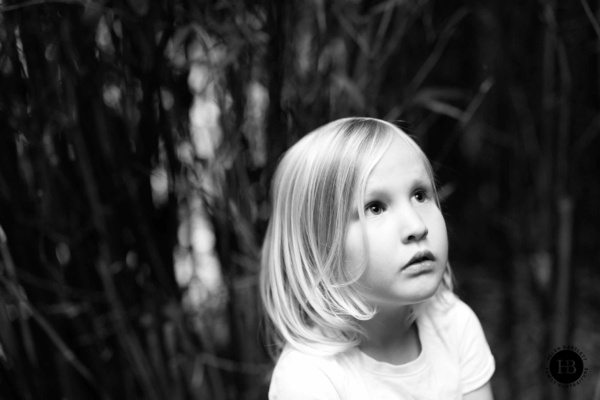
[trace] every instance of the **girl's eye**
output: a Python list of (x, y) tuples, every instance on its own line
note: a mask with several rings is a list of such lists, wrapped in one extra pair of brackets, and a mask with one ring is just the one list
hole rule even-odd
[(377, 215), (381, 214), (384, 210), (384, 208), (381, 204), (377, 202), (375, 202), (368, 204), (365, 208), (365, 212), (373, 215)]
[(428, 200), (429, 196), (428, 192), (426, 190), (420, 189), (414, 193), (414, 198), (418, 201), (416, 202), (422, 203)]

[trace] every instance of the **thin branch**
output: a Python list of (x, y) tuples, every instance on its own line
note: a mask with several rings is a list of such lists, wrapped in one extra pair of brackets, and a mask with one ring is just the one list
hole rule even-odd
[(463, 128), (468, 125), (475, 113), (479, 108), (490, 90), (494, 84), (494, 78), (489, 77), (480, 84), (479, 89), (477, 94), (471, 101), (464, 112), (461, 114), (460, 122)]
[(65, 293), (73, 298), (76, 297), (87, 301), (105, 304), (107, 301), (105, 294), (98, 291), (93, 291), (90, 289), (76, 288), (63, 283), (58, 283), (51, 280), (38, 277), (35, 275), (20, 268), (18, 275), (19, 280), (27, 284), (35, 287), (41, 290), (57, 294)]
[(41, 313), (37, 311), (19, 289), (15, 282), (0, 276), (0, 281), (11, 295), (15, 297), (26, 314), (31, 315), (46, 334), (51, 341), (57, 348), (67, 362), (72, 365), (75, 370), (102, 395), (103, 400), (110, 398), (103, 388), (97, 384), (92, 374), (78, 358), (47, 320), (43, 317)]
[[(6, 233), (0, 225), (0, 252), (1, 260), (4, 260), (4, 264), (6, 267), (6, 275), (10, 281), (14, 283), (18, 288), (20, 286), (16, 272), (16, 268), (9, 248)], [(38, 360), (35, 348), (33, 336), (31, 330), (24, 317), (26, 310), (19, 306), (19, 316), (20, 314), (19, 322), (22, 333), (25, 350), (30, 362), (35, 365), (38, 364)], [(0, 269), (0, 278), (2, 272)]]
[(598, 136), (598, 132), (600, 129), (600, 115), (599, 113), (583, 132), (575, 141), (572, 147), (572, 152), (571, 159), (577, 160), (581, 157), (583, 153)]
[[(10, 279), (16, 279), (16, 269), (7, 245), (7, 237), (5, 231), (0, 224), (0, 254), (4, 260), (7, 274)], [(0, 275), (3, 272), (0, 268)]]
[(385, 41), (385, 34), (387, 31), (391, 21), (394, 13), (394, 3), (390, 8), (390, 3), (386, 3), (384, 11), (377, 31), (375, 42), (371, 54), (379, 54), (382, 48)]
[(458, 23), (464, 19), (469, 14), (469, 10), (465, 9), (461, 9), (453, 15), (441, 34), (439, 39), (431, 53), (423, 65), (408, 86), (409, 90), (408, 93), (414, 92), (420, 86), (439, 60), (449, 41), (453, 34)]
[(363, 53), (369, 57), (371, 53), (369, 49), (369, 45), (366, 39), (362, 36), (361, 36), (360, 32), (353, 27), (351, 22), (350, 22), (342, 15), (336, 15), (340, 24), (342, 28), (352, 39), (359, 47)]
[(207, 353), (202, 353), (199, 355), (200, 361), (206, 365), (229, 372), (235, 372), (253, 375), (261, 375), (272, 368), (271, 363), (252, 363), (235, 361), (223, 358)]
[(443, 30), (438, 41), (432, 51), (419, 70), (408, 85), (405, 93), (404, 100), (401, 105), (393, 107), (386, 115), (384, 119), (389, 121), (397, 119), (402, 113), (407, 103), (413, 99), (413, 95), (425, 80), (440, 59), (450, 39), (453, 35), (455, 29), (459, 22), (463, 20), (470, 12), (468, 9), (462, 8), (453, 15)]
[(600, 39), (600, 26), (597, 21), (595, 17), (586, 0), (580, 0), (581, 3), (585, 11), (586, 15), (590, 21), (599, 39)]
[[(88, 7), (97, 5), (89, 1), (81, 0), (30, 0), (22, 3), (13, 5), (5, 6), (0, 6), (0, 13), (12, 11), (38, 5), (53, 4), (51, 3), (60, 4), (71, 4), (80, 5)], [(103, 7), (98, 6), (96, 8), (101, 9)]]

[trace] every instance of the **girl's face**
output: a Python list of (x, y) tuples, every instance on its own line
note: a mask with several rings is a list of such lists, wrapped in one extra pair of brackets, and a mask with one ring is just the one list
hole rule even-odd
[[(441, 211), (436, 204), (433, 188), (423, 161), (401, 138), (396, 136), (367, 179), (364, 208), (365, 212), (364, 231), (356, 210), (351, 217), (345, 240), (345, 264), (353, 272), (366, 262), (366, 269), (356, 284), (370, 305), (385, 308), (414, 304), (425, 300), (434, 295), (442, 279), (446, 267), (448, 249), (446, 227)], [(364, 244), (365, 235), (368, 249)]]

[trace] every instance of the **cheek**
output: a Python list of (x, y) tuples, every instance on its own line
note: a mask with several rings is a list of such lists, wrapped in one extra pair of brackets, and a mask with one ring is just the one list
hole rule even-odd
[(430, 232), (430, 237), (435, 240), (436, 244), (440, 250), (447, 252), (448, 245), (447, 232), (445, 221), (439, 209), (430, 216), (428, 225)]

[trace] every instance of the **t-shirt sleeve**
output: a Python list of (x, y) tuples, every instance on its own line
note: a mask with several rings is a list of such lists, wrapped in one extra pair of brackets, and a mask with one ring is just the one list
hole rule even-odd
[(460, 322), (458, 332), (460, 374), (463, 394), (476, 390), (488, 382), (491, 378), (495, 370), (495, 361), (486, 339), (480, 322), (472, 309), (459, 299), (456, 305), (457, 318)]
[(276, 366), (272, 376), (269, 392), (269, 400), (340, 400), (338, 393), (329, 377), (319, 366), (312, 357), (306, 357), (293, 351), (291, 354), (283, 354)]

